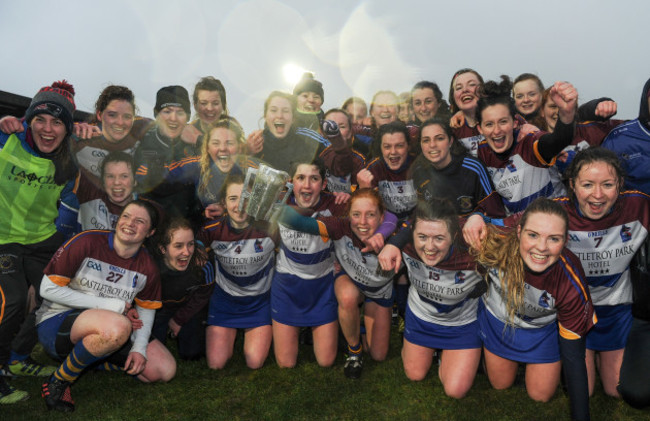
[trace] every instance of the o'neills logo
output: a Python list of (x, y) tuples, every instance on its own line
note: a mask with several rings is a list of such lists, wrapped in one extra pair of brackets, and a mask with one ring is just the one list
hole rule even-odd
[(54, 188), (56, 184), (52, 175), (39, 175), (35, 173), (28, 173), (23, 169), (13, 166), (11, 169), (11, 175), (14, 177), (8, 176), (7, 178), (11, 181), (18, 182), (23, 184), (32, 185), (36, 187), (42, 188), (48, 186), (48, 188)]

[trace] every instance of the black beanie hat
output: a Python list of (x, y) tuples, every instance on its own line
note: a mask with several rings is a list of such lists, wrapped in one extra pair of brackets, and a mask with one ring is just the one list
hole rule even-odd
[(156, 103), (154, 109), (154, 117), (165, 107), (172, 106), (181, 107), (188, 115), (188, 119), (191, 112), (190, 101), (188, 92), (184, 87), (176, 85), (162, 87), (157, 93)]
[(33, 98), (25, 114), (25, 119), (28, 125), (31, 124), (31, 120), (38, 114), (48, 114), (59, 119), (64, 123), (68, 135), (72, 134), (73, 124), (73, 115), (76, 108), (74, 100), (74, 87), (65, 80), (55, 82), (50, 86), (43, 87), (39, 91)]
[(313, 92), (319, 94), (322, 100), (324, 100), (324, 91), (322, 85), (322, 83), (314, 79), (314, 74), (307, 72), (303, 74), (303, 75), (300, 81), (296, 85), (293, 92), (296, 96), (304, 92)]

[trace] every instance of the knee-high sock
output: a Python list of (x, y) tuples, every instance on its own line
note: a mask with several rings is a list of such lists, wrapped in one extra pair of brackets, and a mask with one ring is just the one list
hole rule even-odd
[(72, 351), (59, 367), (53, 374), (54, 377), (62, 381), (73, 382), (79, 377), (85, 368), (103, 358), (103, 356), (99, 357), (95, 356), (88, 351), (81, 340), (74, 347)]

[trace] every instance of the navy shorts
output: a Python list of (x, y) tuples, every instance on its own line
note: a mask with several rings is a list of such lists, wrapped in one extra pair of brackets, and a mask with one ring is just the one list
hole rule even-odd
[[(52, 358), (59, 361), (64, 361), (72, 351), (75, 345), (70, 338), (70, 333), (75, 320), (85, 309), (74, 309), (61, 313), (49, 318), (37, 325), (39, 342), (41, 343), (46, 353)], [(121, 348), (100, 361), (103, 362), (109, 362), (120, 367), (124, 366), (133, 345), (129, 338)]]
[(217, 326), (231, 328), (253, 328), (271, 324), (270, 290), (260, 295), (238, 297), (229, 295), (216, 284), (209, 303), (207, 324), (211, 326)]
[(405, 316), (405, 321), (404, 338), (414, 344), (429, 348), (445, 350), (470, 349), (481, 348), (482, 342), (478, 333), (478, 321), (475, 320), (467, 324), (458, 326), (450, 326), (427, 322), (418, 318), (407, 305)]
[(390, 288), (390, 296), (385, 298), (381, 297), (370, 297), (369, 294), (371, 295), (373, 291), (369, 291), (367, 287), (357, 282), (342, 269), (340, 272), (335, 275), (335, 280), (339, 277), (344, 275), (349, 277), (351, 281), (359, 290), (365, 297), (364, 302), (373, 302), (377, 303), (380, 307), (392, 307), (395, 300), (395, 290), (393, 287), (393, 283), (392, 279), (388, 281)]
[(275, 271), (271, 289), (271, 303), (272, 319), (285, 325), (302, 327), (319, 326), (338, 320), (338, 305), (334, 292), (334, 285), (332, 272), (320, 278), (314, 279), (304, 279), (288, 273), (282, 273)]
[(598, 322), (590, 329), (586, 336), (586, 348), (590, 350), (599, 351), (611, 351), (625, 348), (625, 346), (632, 324), (633, 317), (631, 311), (631, 305), (618, 305), (614, 306), (594, 306)]
[(482, 302), (480, 302), (478, 314), (479, 332), (485, 348), (491, 352), (503, 358), (519, 362), (540, 364), (560, 361), (559, 340), (559, 331), (557, 321), (546, 326), (532, 329), (528, 328), (513, 328), (498, 319), (487, 310)]

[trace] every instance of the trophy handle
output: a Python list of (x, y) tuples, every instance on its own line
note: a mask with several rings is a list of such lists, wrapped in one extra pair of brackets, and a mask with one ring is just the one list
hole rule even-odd
[(265, 216), (265, 219), (272, 223), (274, 223), (277, 218), (279, 214), (279, 210), (286, 204), (293, 190), (293, 184), (290, 182), (286, 182), (285, 186), (287, 187), (287, 191), (286, 191), (282, 200), (272, 205), (269, 210)]
[(238, 211), (241, 212), (244, 210), (244, 205), (245, 201), (250, 198), (252, 187), (254, 183), (258, 170), (254, 168), (248, 168), (245, 178), (238, 206)]

